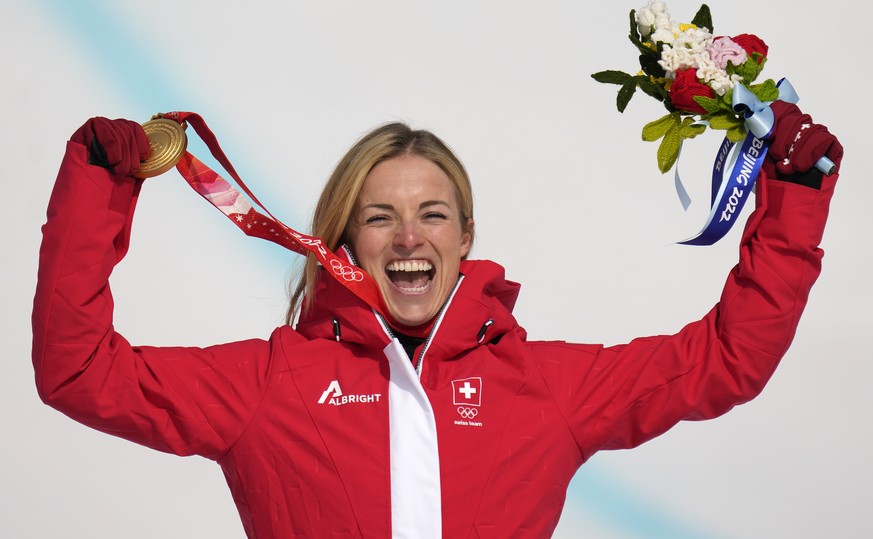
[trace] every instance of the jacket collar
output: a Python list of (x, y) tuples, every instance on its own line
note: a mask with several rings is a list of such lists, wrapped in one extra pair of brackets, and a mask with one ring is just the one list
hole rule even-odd
[[(520, 285), (505, 279), (505, 271), (499, 264), (485, 260), (472, 261), (466, 260), (461, 263), (460, 272), (464, 277), (449, 304), (428, 346), (428, 361), (456, 358), (462, 352), (497, 339), (518, 325), (511, 312), (518, 296)], [(319, 273), (314, 305), (309, 309), (305, 309), (296, 326), (298, 332), (308, 338), (327, 338), (382, 349), (390, 340), (375, 312), (365, 303), (333, 278), (322, 268)]]

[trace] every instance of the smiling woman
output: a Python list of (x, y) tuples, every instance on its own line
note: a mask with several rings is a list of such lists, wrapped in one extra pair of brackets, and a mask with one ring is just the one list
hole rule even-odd
[[(323, 190), (314, 214), (311, 231), (333, 249), (348, 243), (356, 259), (375, 279), (391, 313), (408, 334), (420, 334), (428, 328), (417, 327), (432, 320), (455, 284), (458, 264), (469, 253), (474, 237), (472, 188), (464, 166), (443, 141), (427, 130), (414, 130), (402, 123), (390, 123), (376, 129), (360, 139), (342, 159)], [(310, 306), (314, 300), (318, 264), (313, 256), (307, 260), (302, 277), (293, 292), (286, 323), (292, 322), (303, 301)], [(445, 238), (456, 231), (458, 238)]]
[(373, 278), (385, 308), (373, 307), (344, 286), (343, 278), (308, 260), (287, 316), (296, 323), (275, 328), (269, 340), (255, 339), (200, 348), (132, 346), (114, 328), (109, 276), (128, 249), (134, 209), (143, 180), (134, 177), (149, 146), (140, 125), (124, 120), (91, 119), (72, 136), (48, 206), (33, 315), (33, 358), (38, 391), (45, 402), (88, 426), (162, 451), (211, 458), (220, 464), (249, 538), (330, 537), (547, 537), (554, 531), (564, 505), (567, 486), (579, 467), (598, 451), (634, 447), (667, 431), (680, 421), (714, 418), (759, 394), (790, 344), (809, 292), (820, 271), (820, 242), (837, 176), (795, 168), (827, 154), (839, 166), (843, 151), (835, 137), (792, 105), (773, 105), (778, 127), (759, 181), (757, 204), (742, 239), (739, 263), (730, 271), (720, 299), (708, 314), (674, 334), (640, 338), (619, 346), (530, 341), (511, 313), (520, 289), (494, 261), (467, 259), (474, 237), (472, 193), (464, 166), (436, 136), (395, 122), (366, 134), (342, 159), (324, 189), (314, 215), (312, 232), (348, 264), (357, 265)]
[(361, 267), (375, 278), (390, 313), (399, 323), (423, 332), (429, 330), (426, 326), (435, 316), (456, 284), (460, 262), (469, 252), (472, 240), (473, 219), (463, 217), (458, 206), (456, 190), (448, 176), (434, 163), (420, 156), (407, 154), (381, 162), (370, 171), (358, 197), (354, 215), (347, 232), (351, 249)]

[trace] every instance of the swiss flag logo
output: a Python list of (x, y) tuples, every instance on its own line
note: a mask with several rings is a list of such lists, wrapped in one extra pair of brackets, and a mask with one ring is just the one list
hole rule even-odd
[(452, 381), (453, 391), (453, 405), (481, 406), (482, 392), (482, 381), (480, 377), (472, 377), (464, 379)]

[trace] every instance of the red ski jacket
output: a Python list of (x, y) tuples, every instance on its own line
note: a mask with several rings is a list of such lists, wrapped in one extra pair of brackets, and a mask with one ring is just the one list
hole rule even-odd
[(111, 271), (126, 253), (133, 212), (141, 182), (87, 164), (86, 148), (70, 142), (47, 211), (33, 315), (33, 357), (38, 393), (45, 402), (85, 425), (162, 451), (205, 456), (220, 463), (249, 538), (332, 537), (548, 537), (558, 522), (568, 484), (579, 466), (599, 450), (634, 447), (662, 433), (679, 421), (713, 418), (758, 394), (787, 350), (821, 263), (820, 242), (836, 177), (825, 178), (821, 191), (760, 177), (757, 205), (742, 236), (739, 263), (729, 274), (719, 301), (703, 319), (689, 324), (675, 335), (642, 338), (617, 346), (528, 341), (511, 313), (519, 286), (504, 279), (503, 268), (489, 261), (463, 261), (459, 282), (426, 342), (409, 358), (382, 319), (356, 297), (328, 277), (320, 282), (315, 306), (295, 327), (276, 328), (269, 340), (249, 340), (204, 348), (131, 346), (113, 327), (113, 302), (108, 282)]

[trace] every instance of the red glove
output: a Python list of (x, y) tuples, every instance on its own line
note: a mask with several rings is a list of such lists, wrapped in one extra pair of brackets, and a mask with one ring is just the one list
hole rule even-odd
[(70, 140), (84, 145), (88, 148), (89, 156), (89, 163), (106, 168), (120, 176), (130, 176), (139, 171), (141, 161), (145, 159), (150, 152), (149, 142), (141, 125), (133, 121), (122, 119), (111, 120), (104, 117), (94, 117), (85, 122), (72, 136)]
[[(837, 139), (825, 126), (814, 123), (809, 115), (802, 113), (796, 105), (782, 101), (774, 101), (771, 105), (775, 118), (775, 124), (767, 157), (763, 166), (769, 177), (790, 181), (799, 176), (809, 176), (818, 160), (825, 155), (833, 161), (838, 171), (843, 154), (843, 147)], [(807, 183), (805, 180), (796, 183)]]

